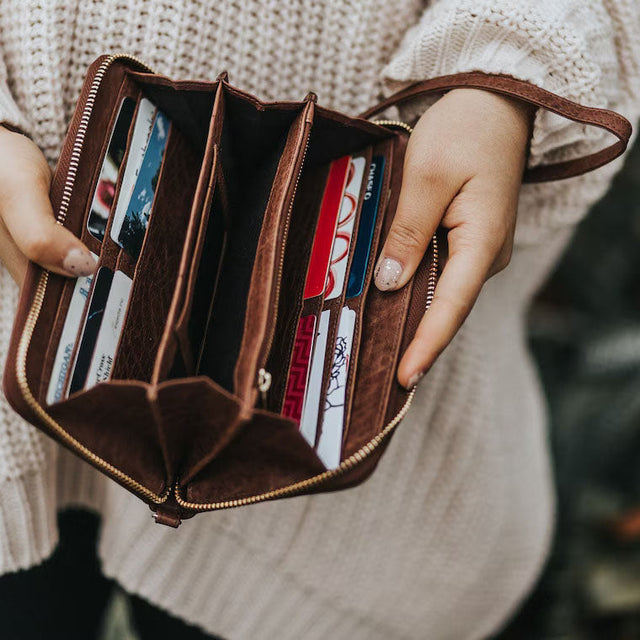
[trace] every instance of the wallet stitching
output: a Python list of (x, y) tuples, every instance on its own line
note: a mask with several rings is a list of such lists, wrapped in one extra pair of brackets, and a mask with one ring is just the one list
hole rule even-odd
[[(295, 144), (295, 150), (292, 154), (293, 163), (289, 170), (283, 193), (280, 210), (272, 212), (271, 215), (280, 217), (277, 221), (276, 239), (274, 244), (273, 261), (270, 268), (270, 291), (267, 304), (272, 305), (272, 294), (275, 283), (275, 276), (273, 272), (277, 261), (277, 242), (279, 235), (277, 231), (281, 229), (283, 211), (286, 216), (286, 207), (295, 194), (290, 193), (296, 177), (302, 172), (304, 164), (303, 162), (298, 169), (298, 174), (293, 170), (303, 150), (305, 140), (310, 138), (312, 125), (305, 120), (305, 112), (303, 108), (292, 123), (292, 127), (297, 125), (300, 129)], [(246, 324), (249, 314), (245, 313), (243, 334), (233, 374), (234, 384), (234, 391), (239, 393), (246, 402), (248, 393), (252, 390), (251, 382), (245, 381), (245, 389), (239, 389), (239, 363), (244, 360), (243, 365), (250, 364), (252, 369), (256, 369), (261, 352), (264, 347), (264, 343), (268, 321), (268, 316), (261, 328), (262, 335), (257, 339), (255, 353), (247, 353), (248, 347), (247, 343), (248, 339)], [(280, 173), (281, 155), (274, 176), (274, 180), (265, 210), (265, 218), (273, 204), (273, 189), (276, 182), (276, 178)], [(247, 299), (247, 306), (256, 286), (255, 275), (256, 259), (253, 266)], [(256, 253), (257, 258), (263, 240), (264, 218)], [(290, 127), (287, 137), (292, 134)]]
[[(351, 361), (345, 400), (345, 417), (342, 440), (343, 444), (343, 452), (346, 447), (350, 428), (353, 398), (355, 391), (358, 369), (361, 364), (360, 351), (362, 344), (362, 329), (365, 306), (370, 287), (371, 277), (375, 264), (385, 218), (388, 214), (388, 207), (384, 207), (384, 201), (390, 192), (393, 167), (392, 158), (394, 149), (390, 142), (380, 142), (370, 147), (370, 154), (368, 160), (368, 166), (370, 166), (377, 149), (384, 145), (383, 149), (379, 153), (385, 156), (385, 175), (380, 197), (379, 210), (382, 215), (376, 217), (375, 227), (369, 254), (369, 261), (366, 269), (363, 290), (360, 295), (355, 298), (356, 323), (354, 330)], [(358, 217), (358, 231), (360, 227), (362, 209), (368, 176), (365, 171), (361, 190)], [(348, 283), (348, 278), (345, 284), (345, 290)], [(347, 272), (349, 273), (350, 265)]]

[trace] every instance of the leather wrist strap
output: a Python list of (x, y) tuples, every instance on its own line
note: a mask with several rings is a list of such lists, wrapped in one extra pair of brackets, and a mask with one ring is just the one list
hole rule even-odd
[(563, 179), (580, 175), (604, 165), (621, 155), (626, 149), (632, 130), (630, 122), (622, 116), (610, 110), (585, 106), (552, 93), (533, 84), (506, 75), (469, 72), (434, 78), (414, 84), (392, 95), (363, 113), (361, 117), (368, 119), (382, 112), (390, 107), (399, 105), (417, 97), (458, 88), (477, 88), (491, 91), (526, 101), (537, 107), (541, 107), (574, 121), (601, 128), (616, 136), (618, 140), (606, 148), (584, 156), (570, 160), (551, 164), (538, 166), (526, 170), (522, 179), (526, 182), (539, 182)]

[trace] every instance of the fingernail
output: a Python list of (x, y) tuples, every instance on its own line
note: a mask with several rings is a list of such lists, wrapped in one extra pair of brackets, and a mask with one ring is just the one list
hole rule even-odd
[(407, 387), (408, 389), (412, 389), (418, 384), (425, 374), (424, 372), (418, 372), (413, 375), (409, 379)]
[(86, 276), (94, 273), (97, 261), (96, 257), (88, 251), (74, 247), (67, 254), (63, 262), (63, 269), (75, 277)]
[(401, 263), (392, 258), (386, 257), (379, 262), (375, 272), (375, 284), (379, 290), (384, 291), (395, 289), (397, 286), (403, 271), (403, 267)]

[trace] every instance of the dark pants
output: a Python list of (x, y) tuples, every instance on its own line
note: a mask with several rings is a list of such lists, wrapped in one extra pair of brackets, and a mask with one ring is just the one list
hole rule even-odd
[[(52, 557), (36, 568), (0, 577), (0, 638), (12, 640), (96, 640), (104, 623), (104, 616), (116, 585), (102, 575), (96, 552), (96, 539), (99, 522), (96, 516), (83, 511), (71, 510), (59, 516), (60, 543)], [(141, 640), (212, 640), (213, 637), (167, 614), (137, 597), (128, 596), (133, 626)]]

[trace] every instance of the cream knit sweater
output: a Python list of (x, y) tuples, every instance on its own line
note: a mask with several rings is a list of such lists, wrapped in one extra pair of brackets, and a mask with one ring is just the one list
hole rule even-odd
[[(553, 496), (546, 441), (544, 400), (525, 344), (524, 318), (529, 299), (549, 271), (587, 207), (604, 193), (618, 163), (581, 178), (522, 189), (515, 250), (511, 266), (488, 283), (466, 324), (421, 385), (417, 399), (373, 477), (361, 487), (337, 494), (298, 498), (196, 517), (175, 531), (154, 524), (148, 508), (22, 421), (0, 399), (0, 573), (30, 567), (50, 554), (56, 542), (55, 512), (62, 505), (82, 504), (104, 515), (99, 549), (105, 571), (128, 590), (229, 640), (472, 640), (486, 637), (504, 622), (534, 582), (546, 555), (552, 528)], [(636, 122), (640, 111), (640, 18), (637, 0), (437, 0), (426, 5), (417, 0), (0, 0), (0, 118), (26, 130), (54, 163), (87, 66), (101, 52), (132, 52), (173, 77), (213, 78), (227, 68), (234, 83), (267, 99), (300, 99), (309, 89), (319, 93), (320, 103), (356, 114), (398, 83), (471, 69), (510, 73), (582, 103), (613, 108)], [(604, 142), (599, 133), (542, 112), (537, 115), (530, 162), (566, 157)], [(7, 273), (0, 268), (0, 360), (4, 360), (17, 292)]]

